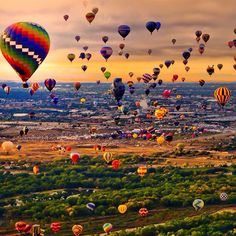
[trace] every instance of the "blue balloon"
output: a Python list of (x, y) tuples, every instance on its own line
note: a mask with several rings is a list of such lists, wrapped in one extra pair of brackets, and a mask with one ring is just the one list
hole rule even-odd
[(160, 22), (156, 22), (156, 29), (158, 32), (159, 28), (160, 30), (161, 24)]
[(79, 58), (83, 59), (81, 60), (85, 59), (86, 56), (84, 52), (81, 52)]
[(189, 51), (184, 51), (182, 55), (185, 60), (188, 60), (190, 56), (191, 55)]
[(167, 60), (166, 59), (165, 64), (168, 69), (169, 67), (172, 63), (172, 60)]
[(127, 37), (131, 30), (129, 26), (127, 25), (120, 25), (118, 28), (118, 32), (123, 38), (124, 39)]
[(95, 208), (95, 204), (93, 203), (90, 203), (86, 204), (86, 206), (89, 210), (93, 211)]
[(123, 83), (121, 78), (115, 78), (112, 85), (113, 90), (112, 91), (114, 96), (118, 103), (121, 100), (125, 92), (125, 85)]
[(147, 22), (146, 25), (146, 27), (151, 34), (152, 34), (152, 33), (156, 28), (157, 26), (155, 22), (149, 21), (151, 22)]

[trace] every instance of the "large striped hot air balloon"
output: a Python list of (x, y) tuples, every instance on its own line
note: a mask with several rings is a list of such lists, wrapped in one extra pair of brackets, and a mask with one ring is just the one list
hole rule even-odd
[(110, 152), (105, 152), (103, 155), (103, 159), (108, 163), (110, 163), (112, 160), (113, 154)]
[(28, 22), (19, 22), (11, 25), (6, 28), (1, 36), (0, 41), (1, 50), (3, 55), (8, 62), (17, 73), (21, 79), (24, 83), (30, 78), (44, 60), (49, 52), (50, 43), (50, 39), (48, 34), (44, 28), (37, 24)]
[(216, 89), (214, 93), (214, 96), (215, 98), (221, 106), (224, 106), (229, 100), (231, 95), (231, 91), (228, 88), (224, 87), (220, 87)]

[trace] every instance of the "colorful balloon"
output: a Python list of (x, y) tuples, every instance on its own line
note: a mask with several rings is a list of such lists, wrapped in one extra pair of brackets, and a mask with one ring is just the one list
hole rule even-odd
[(79, 225), (75, 225), (72, 227), (72, 231), (75, 236), (79, 236), (83, 231), (83, 226)]
[(103, 229), (105, 233), (109, 234), (111, 231), (113, 227), (111, 223), (106, 223), (103, 225)]
[(111, 47), (105, 46), (107, 47), (103, 47), (100, 51), (101, 55), (105, 58), (106, 62), (113, 53), (113, 51)]
[(13, 24), (6, 28), (1, 36), (0, 43), (2, 53), (5, 58), (12, 67), (17, 73), (23, 82), (26, 82), (33, 74), (46, 57), (49, 51), (50, 43), (50, 39), (48, 34), (44, 28), (39, 25), (34, 23), (24, 22), (19, 22), (14, 24)]
[(215, 98), (222, 107), (225, 106), (225, 105), (229, 100), (231, 96), (231, 91), (226, 87), (220, 87), (216, 89), (214, 93), (214, 96)]
[(61, 227), (61, 223), (59, 222), (55, 222), (51, 223), (50, 227), (53, 232), (54, 233), (58, 233), (60, 231)]
[(49, 91), (52, 91), (56, 84), (56, 83), (55, 79), (46, 79), (44, 82), (44, 84)]

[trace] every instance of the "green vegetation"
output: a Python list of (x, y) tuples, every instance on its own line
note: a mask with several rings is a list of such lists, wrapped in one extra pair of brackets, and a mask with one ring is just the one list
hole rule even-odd
[[(148, 167), (148, 173), (142, 178), (137, 173), (137, 163), (153, 163), (157, 158), (153, 156), (146, 158), (134, 156), (116, 156), (123, 164), (118, 170), (114, 170), (111, 165), (106, 164), (102, 157), (94, 158), (83, 156), (77, 165), (72, 165), (69, 159), (39, 164), (40, 171), (39, 175), (33, 175), (32, 168), (35, 164), (26, 165), (26, 161), (19, 161), (11, 164), (11, 171), (0, 171), (0, 216), (4, 220), (1, 226), (8, 227), (9, 231), (14, 229), (14, 223), (19, 220), (35, 223), (39, 223), (48, 230), (50, 222), (59, 221), (63, 222), (62, 232), (57, 235), (71, 235), (71, 225), (81, 223), (86, 233), (102, 232), (102, 225), (106, 222), (111, 222), (115, 230), (125, 229), (129, 227), (137, 227), (156, 223), (165, 222), (171, 219), (180, 219), (180, 221), (173, 222), (169, 225), (176, 225), (176, 228), (163, 228), (155, 227), (155, 231), (163, 235), (169, 231), (177, 232), (177, 225), (182, 225), (181, 220), (186, 217), (206, 212), (210, 213), (236, 203), (236, 166), (227, 167), (186, 169), (172, 167), (158, 168)], [(197, 198), (204, 200), (206, 207), (199, 212), (195, 212), (192, 206), (192, 201)], [(120, 215), (116, 209), (121, 204), (128, 204), (128, 214)], [(146, 207), (150, 212), (148, 217), (143, 218), (138, 215), (138, 210), (142, 207)], [(227, 201), (222, 202), (219, 196), (220, 192), (226, 192), (229, 196)], [(86, 208), (87, 202), (93, 202), (96, 206), (94, 212)], [(185, 229), (181, 235), (202, 235), (200, 234), (189, 234), (191, 227)], [(231, 223), (232, 218), (228, 217)], [(6, 163), (2, 162), (1, 166)]]

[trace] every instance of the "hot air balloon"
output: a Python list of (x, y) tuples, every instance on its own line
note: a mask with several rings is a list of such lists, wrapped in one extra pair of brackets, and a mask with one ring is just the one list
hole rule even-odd
[(32, 228), (32, 226), (25, 223), (26, 222), (20, 221), (18, 222), (16, 222), (15, 225), (15, 229), (20, 233), (29, 233)]
[(74, 85), (75, 90), (78, 91), (80, 89), (81, 85), (81, 83), (79, 82), (75, 82)]
[(109, 39), (108, 36), (103, 36), (102, 39), (105, 44)]
[(124, 204), (122, 204), (118, 206), (118, 210), (120, 214), (125, 214), (127, 210), (127, 206)]
[(201, 37), (202, 33), (203, 32), (199, 30), (195, 32), (196, 37)]
[(223, 67), (223, 64), (218, 64), (217, 66), (220, 71)]
[(14, 149), (15, 145), (14, 146), (13, 142), (9, 141), (4, 141), (1, 146), (4, 152), (8, 153), (7, 154)]
[(105, 233), (109, 234), (111, 231), (113, 227), (111, 223), (106, 223), (103, 225), (103, 229)]
[(172, 39), (172, 44), (175, 45), (176, 41), (176, 39)]
[(185, 81), (185, 77), (183, 77), (181, 79), (183, 83)]
[(134, 85), (134, 82), (132, 81), (128, 81), (127, 84), (130, 88), (131, 87)]
[(147, 73), (145, 74), (143, 74), (142, 79), (144, 83), (149, 83), (152, 79), (152, 75), (151, 75)]
[(151, 55), (152, 51), (152, 49), (148, 49), (148, 54)]
[(80, 39), (80, 37), (81, 36), (77, 35), (76, 34), (75, 39), (78, 43)]
[(16, 144), (16, 148), (19, 152), (21, 150), (22, 146), (18, 144), (17, 146)]
[(12, 87), (7, 86), (5, 88), (4, 86), (4, 91), (8, 96), (10, 94), (11, 88)]
[(120, 25), (118, 28), (118, 33), (123, 37), (124, 41), (126, 37), (127, 37), (131, 30), (129, 26), (127, 25)]
[(205, 43), (207, 43), (210, 38), (210, 35), (208, 34), (204, 34), (203, 33), (202, 38)]
[(88, 65), (82, 65), (81, 68), (84, 72), (86, 71), (88, 67), (86, 66)]
[(69, 18), (69, 15), (64, 15), (63, 17), (66, 22)]
[(86, 55), (84, 52), (81, 52), (79, 58), (83, 59), (81, 60), (85, 59)]
[(208, 66), (207, 71), (207, 72), (210, 76), (214, 73), (215, 69), (214, 71), (214, 66)]
[(205, 82), (204, 80), (199, 80), (199, 85), (202, 86), (206, 83)]
[(162, 70), (163, 67), (163, 64), (159, 64), (159, 66)]
[(56, 84), (56, 83), (55, 79), (46, 79), (44, 82), (44, 84), (49, 91), (51, 92), (55, 86)]
[(158, 144), (158, 145), (162, 145), (165, 141), (165, 139), (163, 135), (161, 135), (161, 136), (156, 139), (156, 140)]
[[(166, 67), (169, 68), (172, 63), (172, 61), (170, 60), (166, 60), (165, 63)], [(160, 67), (161, 67), (161, 66), (160, 65)]]
[(110, 152), (105, 152), (103, 155), (103, 159), (108, 163), (110, 163), (112, 160), (113, 154)]
[(71, 159), (73, 164), (76, 164), (78, 161), (80, 157), (80, 154), (78, 153), (71, 153), (70, 156)]
[(147, 167), (145, 166), (140, 166), (139, 168), (138, 166), (137, 172), (139, 176), (143, 177), (147, 172)]
[(129, 53), (125, 53), (124, 55), (126, 59), (128, 59), (130, 55)]
[(101, 71), (104, 72), (106, 71), (106, 67), (101, 67)]
[(177, 80), (178, 79), (178, 75), (176, 74), (174, 74), (172, 78), (172, 80), (173, 82)]
[(189, 51), (184, 51), (182, 55), (185, 60), (188, 60), (191, 55)]
[(228, 198), (228, 194), (224, 192), (220, 193), (220, 200), (222, 201), (226, 201)]
[(164, 80), (159, 79), (157, 83), (160, 85), (162, 85), (163, 81)]
[(160, 68), (153, 68), (153, 73), (158, 76), (160, 73)]
[(114, 160), (113, 159), (112, 164), (113, 169), (118, 169), (119, 168), (121, 163), (120, 162), (119, 160)]
[(75, 236), (79, 236), (83, 231), (83, 226), (79, 225), (75, 225), (72, 227), (72, 231)]
[(113, 95), (117, 101), (118, 103), (121, 100), (125, 92), (125, 85), (123, 83), (121, 78), (115, 78), (113, 81), (112, 87), (112, 91)]
[(96, 15), (98, 13), (99, 9), (96, 7), (92, 9), (92, 12)]
[(147, 216), (149, 212), (148, 212), (147, 208), (141, 208), (139, 211), (139, 215), (143, 217)]
[(167, 89), (163, 91), (163, 97), (165, 98), (169, 98), (171, 93), (171, 90), (167, 90)]
[(157, 27), (156, 22), (155, 22), (149, 21), (151, 22), (147, 22), (146, 25), (147, 30), (152, 34), (152, 33), (156, 28)]
[(121, 43), (119, 46), (119, 47), (122, 51), (125, 47), (125, 44)]
[(31, 89), (35, 92), (39, 89), (39, 85), (36, 81), (36, 83), (34, 83), (31, 85)]
[(100, 50), (101, 55), (105, 58), (106, 62), (112, 54), (113, 52), (113, 51), (111, 47), (106, 46), (104, 47)]
[(156, 22), (156, 29), (158, 32), (159, 28), (160, 30), (161, 24), (160, 22)]
[(81, 104), (83, 104), (87, 101), (86, 100), (85, 98), (81, 98), (80, 101)]
[(89, 23), (91, 24), (94, 19), (95, 19), (95, 14), (92, 12), (90, 12), (86, 14), (86, 18)]
[(192, 202), (194, 203), (192, 204), (195, 210), (197, 211), (201, 210), (204, 206), (204, 201), (201, 199), (196, 199)]
[(95, 207), (95, 204), (90, 202), (91, 203), (87, 203), (86, 206), (89, 210), (94, 211)]
[(67, 55), (67, 57), (70, 61), (71, 63), (75, 58), (75, 54), (71, 53)]
[(6, 28), (1, 36), (0, 43), (2, 53), (5, 58), (12, 67), (17, 73), (21, 79), (25, 83), (30, 78), (47, 56), (49, 49), (50, 45), (50, 41), (49, 36), (45, 29), (39, 25), (34, 23), (24, 22), (19, 22), (14, 24), (13, 24)]
[(111, 74), (109, 71), (106, 71), (104, 74), (105, 78), (108, 79), (110, 78)]
[(190, 69), (190, 67), (188, 66), (185, 67), (186, 72), (188, 72)]
[(59, 222), (55, 222), (51, 223), (50, 227), (53, 232), (54, 233), (58, 233), (60, 231), (61, 227), (61, 223)]
[(226, 87), (220, 87), (216, 89), (214, 93), (214, 96), (215, 98), (222, 107), (225, 106), (225, 105), (229, 100), (231, 96), (231, 91)]
[(236, 64), (234, 64), (233, 67), (236, 71)]
[(37, 165), (36, 164), (33, 168), (33, 172), (36, 176), (39, 172), (39, 166)]
[(229, 48), (232, 48), (234, 46), (234, 42), (233, 41), (229, 41), (228, 44)]

